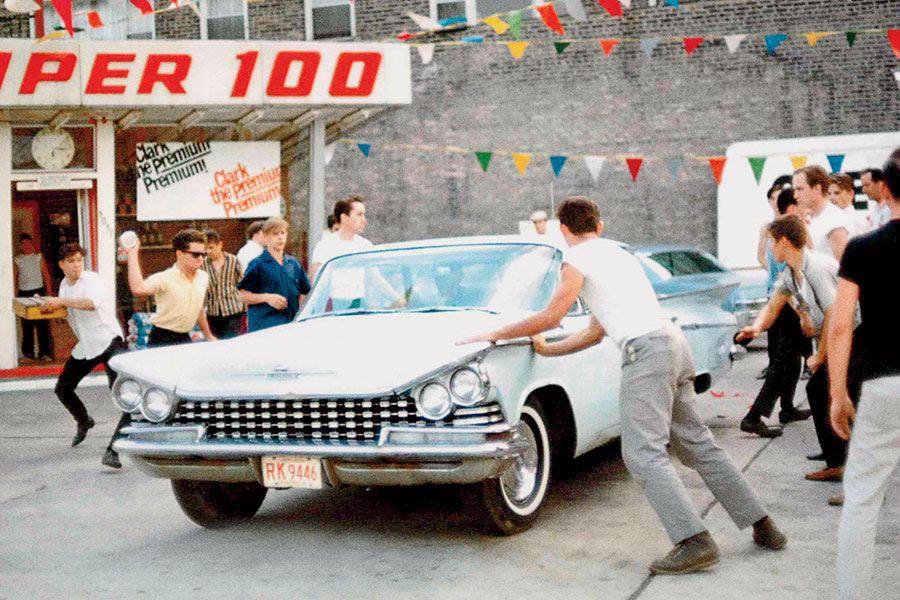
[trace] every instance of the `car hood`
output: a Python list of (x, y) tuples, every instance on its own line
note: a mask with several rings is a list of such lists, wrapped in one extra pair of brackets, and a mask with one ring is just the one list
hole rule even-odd
[(176, 392), (179, 396), (187, 398), (218, 398), (324, 396), (375, 396), (405, 391), (416, 380), (468, 359), (488, 347), (488, 343), (456, 344), (465, 337), (496, 328), (503, 322), (519, 318), (522, 314), (499, 316), (479, 311), (429, 313), (394, 313), (321, 317), (276, 327), (230, 340), (207, 342), (122, 354), (113, 359), (112, 366), (116, 370)]

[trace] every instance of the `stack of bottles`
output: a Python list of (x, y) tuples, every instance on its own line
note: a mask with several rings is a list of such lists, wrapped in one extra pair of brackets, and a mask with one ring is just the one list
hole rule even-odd
[(128, 333), (126, 339), (129, 350), (146, 349), (147, 339), (152, 326), (150, 320), (152, 313), (146, 312), (134, 312), (128, 322)]

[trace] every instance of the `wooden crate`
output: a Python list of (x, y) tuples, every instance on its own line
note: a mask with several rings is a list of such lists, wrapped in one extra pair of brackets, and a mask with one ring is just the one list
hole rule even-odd
[(13, 306), (15, 314), (21, 318), (30, 320), (45, 319), (63, 319), (67, 318), (67, 309), (61, 308), (49, 313), (41, 312), (41, 308), (46, 301), (47, 297), (18, 297), (13, 299)]

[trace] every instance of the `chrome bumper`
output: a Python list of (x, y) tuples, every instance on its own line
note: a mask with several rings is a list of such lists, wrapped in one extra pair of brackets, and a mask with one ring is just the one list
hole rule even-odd
[(465, 484), (497, 477), (529, 447), (517, 426), (499, 424), (485, 427), (433, 429), (411, 427), (384, 427), (376, 444), (368, 445), (301, 443), (278, 440), (207, 440), (202, 426), (135, 426), (122, 429), (123, 436), (112, 445), (116, 451), (130, 457), (140, 469), (151, 476), (167, 478), (233, 482), (242, 481), (262, 481), (260, 458), (265, 455), (288, 455), (321, 458), (327, 483), (334, 487), (345, 485), (415, 485), (433, 483)]

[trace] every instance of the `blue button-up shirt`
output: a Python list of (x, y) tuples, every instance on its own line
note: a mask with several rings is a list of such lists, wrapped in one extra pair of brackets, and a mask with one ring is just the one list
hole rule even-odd
[(310, 283), (304, 270), (294, 256), (283, 254), (283, 264), (279, 264), (266, 248), (261, 255), (250, 262), (246, 272), (238, 285), (239, 289), (254, 293), (275, 293), (287, 299), (287, 308), (278, 311), (267, 303), (261, 303), (249, 306), (248, 313), (248, 331), (252, 332), (287, 323), (293, 320), (299, 310), (299, 296), (310, 292)]

